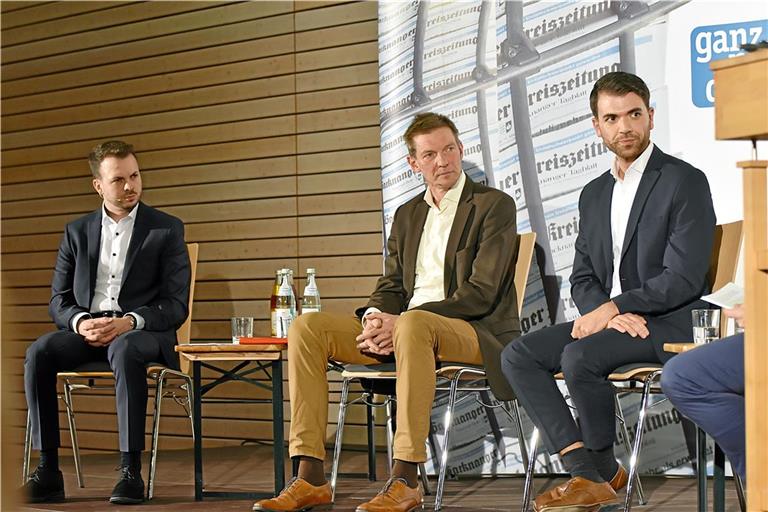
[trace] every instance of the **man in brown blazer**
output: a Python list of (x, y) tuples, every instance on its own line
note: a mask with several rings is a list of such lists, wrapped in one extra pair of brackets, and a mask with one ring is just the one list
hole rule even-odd
[(513, 199), (500, 191), (472, 182), (462, 171), (463, 148), (452, 120), (431, 112), (417, 115), (404, 134), (409, 153), (407, 160), (414, 172), (422, 174), (427, 190), (404, 204), (396, 212), (388, 242), (385, 271), (367, 305), (348, 316), (326, 313), (311, 313), (298, 317), (289, 330), (288, 357), (291, 409), (290, 456), (299, 459), (298, 474), (277, 498), (256, 502), (254, 511), (297, 511), (331, 505), (331, 488), (324, 475), (324, 445), (328, 412), (328, 392), (326, 364), (329, 359), (345, 363), (372, 364), (394, 358), (398, 375), (396, 386), (398, 401), (397, 427), (394, 442), (394, 466), (392, 476), (378, 495), (357, 508), (357, 512), (410, 511), (422, 507), (423, 497), (418, 487), (417, 464), (426, 460), (426, 442), (435, 390), (435, 370), (438, 360), (485, 365), (492, 388), (499, 398), (514, 396), (500, 370), (500, 352), (506, 344), (521, 334), (513, 280), (517, 252), (516, 207)]

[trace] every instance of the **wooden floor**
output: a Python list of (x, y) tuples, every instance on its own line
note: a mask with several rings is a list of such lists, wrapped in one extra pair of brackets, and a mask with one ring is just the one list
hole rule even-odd
[[(203, 502), (194, 502), (192, 451), (162, 451), (159, 456), (155, 499), (138, 507), (143, 511), (250, 511), (254, 500), (219, 500), (207, 499)], [(210, 449), (204, 451), (206, 489), (211, 490), (228, 490), (269, 491), (273, 486), (271, 446), (246, 446), (238, 448)], [(22, 511), (104, 511), (137, 510), (136, 506), (113, 506), (106, 501), (118, 475), (116, 469), (118, 455), (84, 455), (83, 464), (86, 488), (77, 488), (71, 457), (62, 458), (67, 498), (65, 503), (18, 507)], [(523, 479), (515, 477), (468, 479), (447, 482), (443, 509), (459, 512), (484, 510), (505, 511), (517, 511), (520, 507)], [(641, 512), (696, 511), (696, 487), (693, 478), (645, 477), (643, 481), (649, 501), (647, 506), (632, 508)], [(364, 477), (341, 477), (334, 511), (354, 511), (356, 506), (376, 494), (383, 482), (386, 474), (385, 455), (379, 454), (379, 482), (370, 482)], [(341, 472), (362, 472), (366, 469), (365, 453), (351, 452), (342, 459)], [(729, 479), (726, 483), (726, 512), (735, 512), (739, 510), (733, 483)], [(539, 491), (559, 482), (563, 479), (537, 478), (535, 484)], [(434, 497), (428, 496), (425, 501), (428, 510), (434, 504)], [(431, 478), (430, 483), (434, 490), (437, 481)], [(144, 466), (145, 480), (147, 462)]]

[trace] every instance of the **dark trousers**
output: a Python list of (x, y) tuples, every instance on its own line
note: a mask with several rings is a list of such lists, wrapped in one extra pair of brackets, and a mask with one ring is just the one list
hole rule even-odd
[[(613, 446), (615, 438), (615, 409), (614, 386), (605, 378), (621, 365), (637, 362), (660, 363), (649, 338), (644, 340), (609, 329), (579, 340), (571, 339), (572, 321), (528, 334), (507, 345), (502, 354), (502, 370), (522, 405), (537, 427), (549, 452), (554, 454), (576, 442), (582, 441), (587, 449), (600, 450)], [(579, 424), (575, 422), (553, 376), (562, 370), (572, 401), (578, 412)]]
[(60, 447), (59, 416), (57, 397), (57, 372), (73, 370), (86, 363), (99, 361), (108, 362), (115, 375), (116, 400), (120, 451), (139, 451), (144, 449), (147, 394), (146, 364), (150, 362), (164, 362), (159, 341), (153, 333), (145, 331), (130, 331), (118, 337), (106, 347), (93, 348), (85, 342), (83, 337), (73, 332), (61, 330), (43, 335), (28, 348), (26, 353), (24, 378), (27, 403), (31, 419), (31, 434), (33, 449), (48, 450)]
[(680, 413), (698, 425), (719, 444), (730, 461), (734, 471), (745, 479), (746, 465), (745, 440), (744, 361), (744, 335), (738, 334), (678, 355), (664, 365), (661, 382), (663, 391)]

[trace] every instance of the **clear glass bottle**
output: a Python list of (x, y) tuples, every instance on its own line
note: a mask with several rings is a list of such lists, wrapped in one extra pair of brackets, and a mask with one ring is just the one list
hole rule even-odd
[(321, 304), (319, 291), (316, 282), (316, 273), (314, 268), (308, 268), (306, 272), (307, 278), (307, 283), (305, 287), (302, 302), (302, 313), (318, 312), (321, 311)]
[(300, 315), (298, 300), (298, 294), (295, 286), (294, 279), (294, 274), (292, 269), (284, 269), (288, 273), (289, 279), (289, 283), (291, 291), (293, 297), (292, 306), (292, 317), (294, 320), (299, 313)]
[(286, 272), (282, 276), (281, 282), (276, 299), (276, 337), (287, 337), (288, 328), (295, 317), (295, 296), (290, 285), (290, 274)]
[(270, 299), (271, 323), (271, 336), (276, 337), (277, 335), (277, 321), (276, 304), (282, 279), (283, 269), (278, 269), (275, 273), (276, 275)]

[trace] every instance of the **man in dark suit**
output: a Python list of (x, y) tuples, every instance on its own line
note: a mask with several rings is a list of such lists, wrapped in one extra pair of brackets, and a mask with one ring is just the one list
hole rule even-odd
[(427, 112), (416, 117), (405, 132), (409, 166), (422, 175), (428, 189), (400, 207), (396, 212), (387, 246), (384, 276), (380, 278), (367, 306), (357, 310), (357, 316), (314, 312), (298, 317), (288, 332), (288, 357), (291, 410), (290, 455), (299, 459), (298, 475), (277, 498), (255, 503), (254, 511), (295, 511), (331, 504), (331, 491), (323, 473), (324, 447), (328, 410), (327, 360), (369, 365), (394, 357), (398, 374), (396, 385), (398, 408), (393, 474), (381, 493), (356, 509), (361, 512), (409, 511), (421, 508), (423, 500), (417, 481), (417, 464), (426, 460), (426, 444), (435, 389), (436, 360), (485, 364), (496, 396), (511, 395), (500, 372), (499, 356), (504, 345), (519, 335), (520, 329), (513, 280), (517, 249), (515, 202), (504, 193), (472, 182), (461, 170), (463, 150), (455, 125), (445, 116)]
[(42, 336), (28, 348), (25, 363), (25, 389), (30, 416), (33, 448), (40, 451), (40, 463), (23, 488), (27, 499), (33, 502), (61, 500), (65, 497), (62, 475), (58, 467), (59, 423), (56, 386), (56, 372), (74, 369), (88, 362), (108, 362), (114, 373), (122, 473), (110, 499), (112, 503), (130, 504), (143, 502), (144, 485), (140, 472), (142, 451), (144, 447), (147, 394), (146, 363), (156, 362), (178, 369), (178, 358), (175, 353), (176, 331), (187, 318), (190, 280), (190, 264), (184, 240), (184, 227), (180, 220), (141, 203), (142, 182), (138, 164), (132, 146), (120, 141), (109, 141), (95, 147), (89, 156), (93, 187), (103, 200), (101, 208), (68, 224), (59, 249), (53, 277), (49, 312), (59, 330)]
[[(616, 491), (626, 486), (627, 474), (617, 463), (612, 450), (615, 436), (614, 388), (605, 378), (619, 366), (634, 362), (663, 362), (672, 355), (663, 351), (664, 341), (691, 337), (691, 309), (707, 306), (699, 297), (708, 290), (706, 276), (713, 244), (715, 217), (706, 175), (686, 163), (662, 152), (650, 142), (654, 111), (649, 105), (650, 91), (640, 77), (622, 72), (608, 73), (595, 83), (590, 99), (596, 133), (616, 156), (612, 169), (586, 185), (579, 200), (580, 224), (571, 279), (572, 297), (582, 316), (575, 321), (553, 326), (525, 336), (506, 347), (502, 355), (503, 372), (539, 430), (550, 453), (557, 453), (572, 478), (564, 485), (549, 490), (536, 498), (535, 509), (539, 512), (593, 507), (617, 501)], [(562, 370), (580, 421), (576, 423), (552, 376)]]

